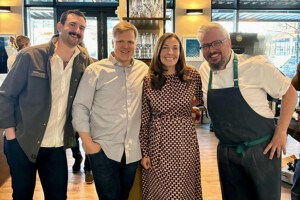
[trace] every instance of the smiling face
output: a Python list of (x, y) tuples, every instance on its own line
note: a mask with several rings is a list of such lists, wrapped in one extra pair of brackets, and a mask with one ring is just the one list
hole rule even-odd
[(71, 48), (76, 46), (82, 42), (83, 41), (84, 33), (86, 27), (86, 23), (84, 18), (80, 16), (73, 14), (69, 14), (64, 24), (63, 24), (60, 22), (58, 22), (57, 27), (60, 36), (64, 44)]
[(204, 58), (207, 60), (210, 66), (213, 70), (220, 70), (225, 69), (226, 65), (228, 62), (230, 58), (231, 50), (231, 41), (224, 36), (220, 30), (216, 29), (211, 29), (211, 30), (204, 34), (202, 39), (201, 42), (202, 46), (208, 44), (210, 44), (216, 41), (224, 41), (223, 43), (215, 47), (211, 46), (207, 48), (202, 49)]
[(123, 32), (118, 32), (116, 33), (112, 42), (112, 43), (114, 50), (113, 55), (117, 61), (121, 63), (123, 67), (124, 66), (128, 66), (130, 64), (135, 51), (136, 45), (136, 39), (135, 34), (133, 30), (127, 30)]
[(173, 37), (169, 37), (171, 38), (166, 39), (161, 48), (160, 55), (160, 60), (161, 62), (165, 67), (168, 71), (167, 70), (167, 74), (171, 74), (175, 73), (175, 67), (179, 59), (180, 53), (180, 45), (177, 39)]

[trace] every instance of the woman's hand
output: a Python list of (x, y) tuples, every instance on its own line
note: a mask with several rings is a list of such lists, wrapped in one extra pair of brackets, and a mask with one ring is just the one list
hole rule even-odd
[(145, 170), (146, 168), (146, 170), (151, 168), (152, 167), (151, 163), (151, 159), (148, 157), (143, 157), (141, 161), (141, 165), (142, 165)]

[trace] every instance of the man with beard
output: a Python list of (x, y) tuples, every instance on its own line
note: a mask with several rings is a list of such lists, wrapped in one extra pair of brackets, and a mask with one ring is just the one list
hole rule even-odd
[(11, 70), (4, 81), (0, 89), (0, 128), (5, 129), (4, 147), (4, 151), (8, 161), (12, 178), (13, 199), (22, 200), (32, 199), (36, 181), (36, 172), (38, 171), (42, 186), (44, 191), (45, 199), (49, 199), (62, 200), (67, 198), (67, 189), (68, 175), (66, 154), (65, 149), (76, 145), (75, 136), (71, 122), (72, 118), (70, 112), (74, 97), (81, 77), (87, 65), (92, 62), (85, 50), (78, 45), (83, 39), (84, 33), (86, 26), (86, 20), (84, 14), (77, 10), (71, 10), (63, 13), (57, 25), (58, 35), (54, 35), (49, 43), (27, 48), (19, 52)]
[[(300, 198), (300, 159), (299, 157), (296, 163), (295, 161), (295, 166), (293, 180), (293, 184), (291, 190), (291, 200), (299, 200)], [(299, 90), (300, 92), (300, 61), (297, 66), (296, 73), (296, 74), (292, 79), (292, 84), (298, 92)], [(299, 156), (300, 158), (300, 153)], [(298, 116), (299, 118), (299, 115)]]
[[(212, 121), (216, 137), (220, 140), (217, 149), (218, 166), (223, 198), (225, 200), (251, 200), (255, 199), (260, 200), (279, 200), (281, 195), (281, 152), (286, 153), (286, 146), (287, 130), (297, 99), (297, 94), (289, 79), (261, 56), (248, 57), (244, 55), (237, 55), (232, 51), (230, 38), (228, 33), (225, 28), (215, 22), (201, 27), (198, 33), (198, 38), (201, 44), (201, 50), (206, 61), (200, 66), (200, 71), (202, 83), (203, 97)], [(274, 115), (269, 107), (267, 97), (267, 93), (274, 98), (282, 98), (280, 118), (276, 127), (274, 120)]]

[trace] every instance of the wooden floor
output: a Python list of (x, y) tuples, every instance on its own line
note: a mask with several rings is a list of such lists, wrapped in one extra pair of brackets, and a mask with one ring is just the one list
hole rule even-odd
[[(222, 200), (221, 196), (219, 182), (216, 160), (216, 150), (217, 140), (212, 132), (209, 132), (209, 128), (208, 125), (197, 126), (198, 137), (200, 146), (201, 162), (202, 187), (204, 200)], [(72, 174), (72, 165), (74, 161), (71, 155), (71, 151), (67, 150), (69, 169), (68, 199), (72, 200), (87, 199), (91, 200), (98, 199), (95, 189), (94, 184), (89, 184), (89, 185), (84, 182), (84, 176), (83, 172), (76, 174)], [(0, 200), (11, 200), (11, 182), (10, 178), (0, 187)], [(288, 137), (287, 152), (288, 155), (298, 155), (300, 151), (300, 145), (297, 141), (290, 137)], [(290, 185), (288, 184), (282, 183), (282, 200), (290, 200)], [(34, 200), (41, 200), (44, 198), (40, 182), (38, 179), (34, 196)], [(139, 191), (135, 191), (130, 197), (130, 200), (141, 200), (140, 193)], [(135, 190), (138, 190), (136, 185), (140, 185), (137, 180), (135, 183)]]

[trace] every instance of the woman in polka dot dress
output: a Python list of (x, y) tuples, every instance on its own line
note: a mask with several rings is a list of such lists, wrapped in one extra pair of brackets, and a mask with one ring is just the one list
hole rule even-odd
[(186, 65), (182, 45), (178, 36), (172, 33), (165, 33), (157, 43), (152, 61), (150, 65), (149, 74), (144, 78), (142, 113), (142, 122), (140, 138), (142, 153), (143, 157), (141, 163), (143, 167), (142, 172), (142, 178), (143, 200), (197, 200), (202, 199), (202, 193), (200, 177), (200, 155), (196, 132), (191, 115), (193, 103), (196, 97), (197, 103), (202, 103), (201, 81), (200, 76), (196, 70)]

